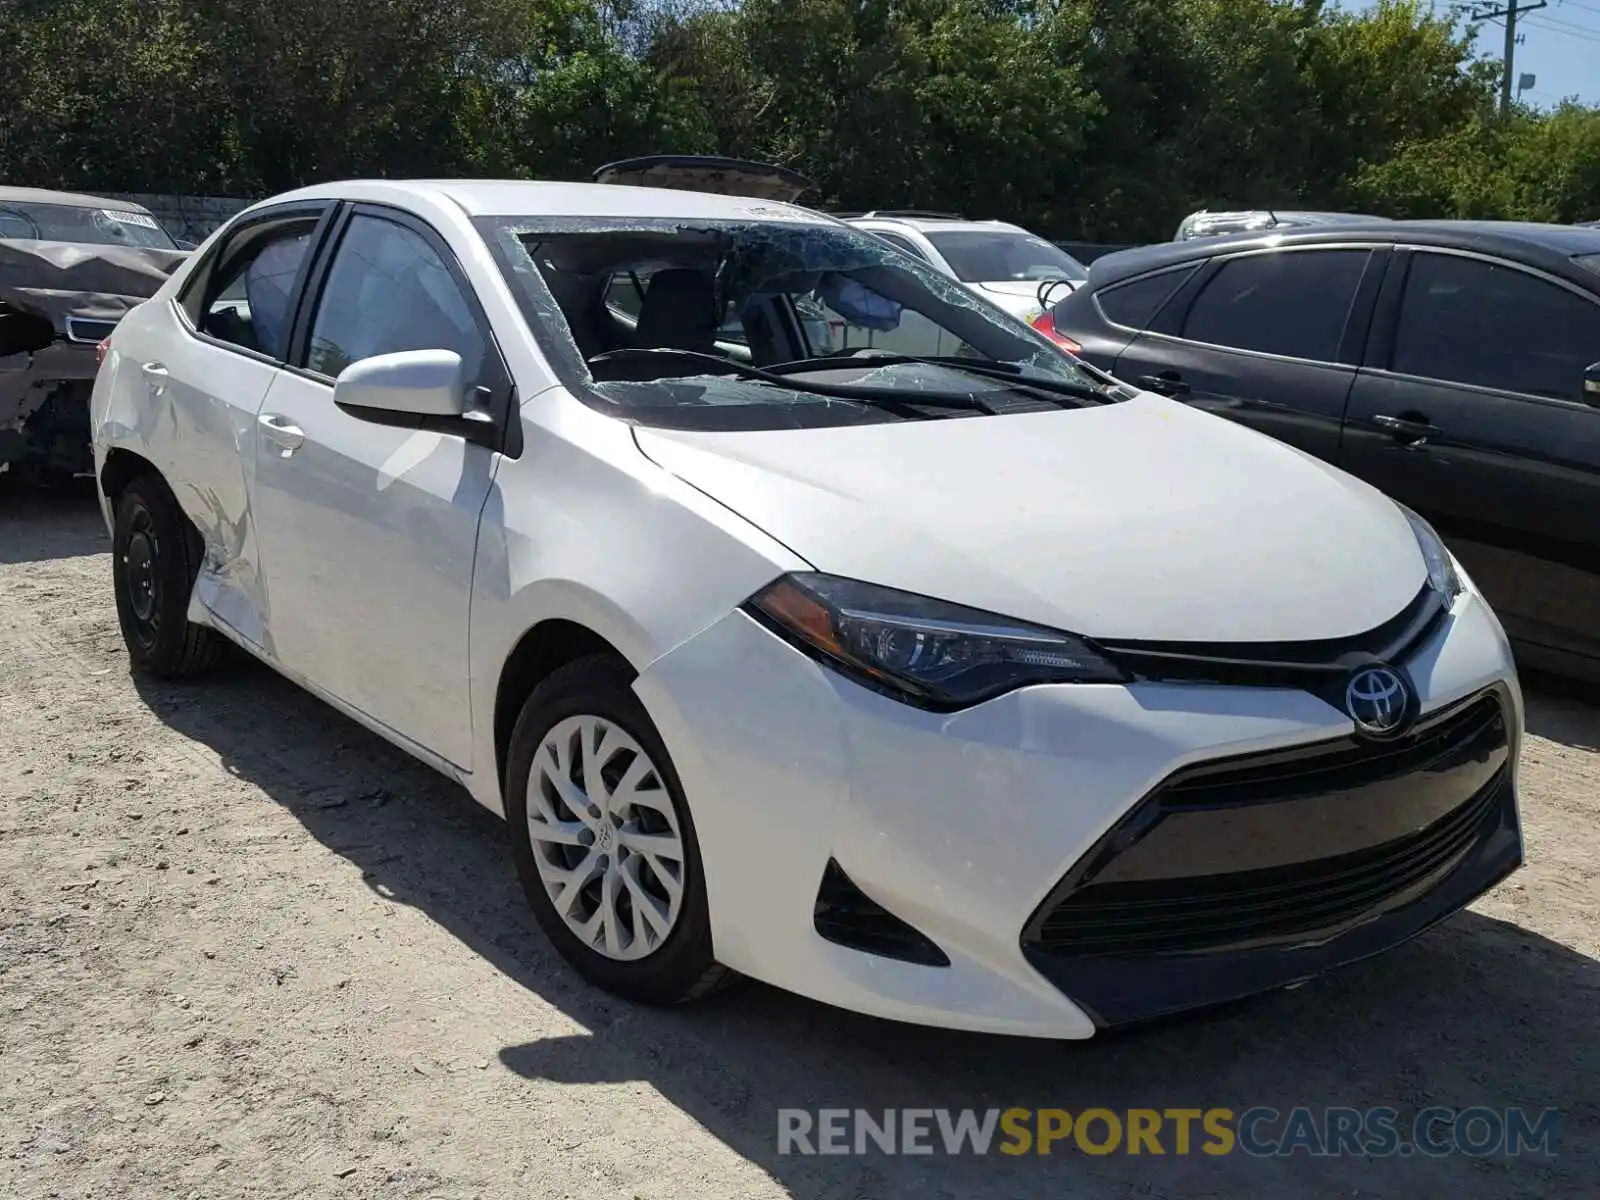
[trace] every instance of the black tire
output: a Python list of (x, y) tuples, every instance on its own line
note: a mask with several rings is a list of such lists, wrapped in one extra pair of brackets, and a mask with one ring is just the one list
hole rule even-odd
[[(656, 728), (632, 690), (632, 675), (626, 664), (607, 656), (590, 656), (560, 667), (538, 686), (524, 704), (511, 737), (505, 779), (506, 816), (516, 870), (536, 919), (559, 953), (590, 983), (624, 998), (645, 1004), (672, 1005), (699, 998), (739, 978), (714, 960), (704, 875), (691, 816), (673, 765)], [(579, 938), (559, 916), (539, 874), (527, 821), (529, 780), (534, 757), (548, 733), (566, 718), (585, 715), (598, 717), (621, 728), (644, 749), (673, 805), (684, 850), (683, 895), (678, 920), (661, 944), (643, 958), (623, 962), (603, 955)]]
[(159, 678), (173, 679), (197, 675), (213, 667), (223, 652), (224, 642), (213, 630), (188, 622), (187, 611), (202, 555), (201, 539), (162, 479), (154, 473), (146, 473), (129, 482), (116, 500), (113, 542), (113, 578), (119, 621), (134, 671)]

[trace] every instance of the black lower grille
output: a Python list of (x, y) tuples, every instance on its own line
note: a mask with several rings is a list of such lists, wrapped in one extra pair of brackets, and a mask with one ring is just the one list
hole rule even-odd
[(944, 967), (951, 965), (948, 956), (930, 939), (861, 892), (836, 861), (829, 859), (814, 908), (814, 926), (820, 935), (831, 942), (874, 955), (923, 965)]
[(1079, 954), (1188, 952), (1221, 947), (1235, 948), (1316, 934), (1405, 902), (1438, 880), (1469, 850), (1489, 817), (1498, 812), (1503, 773), (1482, 793), (1423, 833), (1362, 853), (1325, 860), (1312, 866), (1251, 872), (1179, 882), (1111, 884), (1085, 888), (1054, 909), (1041, 926), (1039, 941), (1042, 947)]
[(1324, 937), (1405, 904), (1435, 885), (1498, 823), (1509, 786), (1509, 739), (1501, 699), (1493, 692), (1429, 717), (1402, 740), (1378, 746), (1349, 739), (1201, 765), (1171, 776), (1110, 833), (1042, 907), (1024, 935), (1025, 947), (1059, 957), (1166, 955), (1249, 948)]

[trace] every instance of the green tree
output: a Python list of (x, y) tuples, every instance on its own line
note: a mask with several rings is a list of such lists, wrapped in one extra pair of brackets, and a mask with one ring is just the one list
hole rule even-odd
[(1110, 241), (1162, 239), (1195, 207), (1282, 206), (1360, 208), (1393, 215), (1490, 216), (1561, 220), (1600, 216), (1600, 111), (1570, 102), (1551, 112), (1495, 112), (1493, 63), (1477, 60), (1472, 38), (1416, 0), (1388, 0), (1357, 14), (1314, 0), (0, 0), (0, 180), (89, 190), (215, 192), (254, 196), (335, 177), (447, 175), (582, 178), (603, 161), (636, 152), (693, 151), (736, 154), (794, 166), (819, 181), (817, 201), (855, 208), (916, 205), (1018, 220), (1045, 233)]

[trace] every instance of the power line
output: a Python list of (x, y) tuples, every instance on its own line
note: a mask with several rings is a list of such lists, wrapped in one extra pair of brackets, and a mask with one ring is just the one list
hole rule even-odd
[(1586, 25), (1579, 22), (1558, 17), (1552, 14), (1545, 14), (1535, 18), (1530, 18), (1536, 23), (1581, 33), (1595, 34), (1600, 33), (1600, 28)]
[[(1578, 28), (1595, 31), (1593, 27), (1585, 25), (1582, 13), (1575, 11), (1567, 12), (1567, 3), (1557, 0), (1557, 6), (1546, 13), (1540, 15), (1539, 20), (1571, 25)], [(1573, 4), (1573, 9), (1582, 8), (1585, 13), (1600, 14), (1600, 7), (1581, 6)]]
[(1548, 7), (1548, 0), (1536, 0), (1530, 3), (1521, 3), (1517, 0), (1508, 0), (1504, 9), (1474, 8), (1471, 15), (1473, 20), (1490, 20), (1504, 16), (1506, 24), (1501, 95), (1501, 108), (1503, 113), (1509, 113), (1511, 107), (1515, 51), (1517, 43), (1516, 25), (1519, 15)]
[(1529, 18), (1529, 24), (1536, 28), (1589, 41), (1600, 42), (1600, 31), (1593, 28), (1569, 24), (1562, 22), (1554, 22), (1549, 18)]

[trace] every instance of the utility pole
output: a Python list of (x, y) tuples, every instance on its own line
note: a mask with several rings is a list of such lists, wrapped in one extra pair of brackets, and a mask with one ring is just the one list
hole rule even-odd
[(1517, 16), (1549, 6), (1547, 0), (1538, 0), (1528, 3), (1521, 3), (1517, 0), (1505, 0), (1505, 8), (1474, 8), (1469, 16), (1475, 21), (1505, 18), (1505, 36), (1501, 90), (1501, 114), (1508, 114), (1512, 103), (1515, 48), (1519, 41), (1516, 31)]

